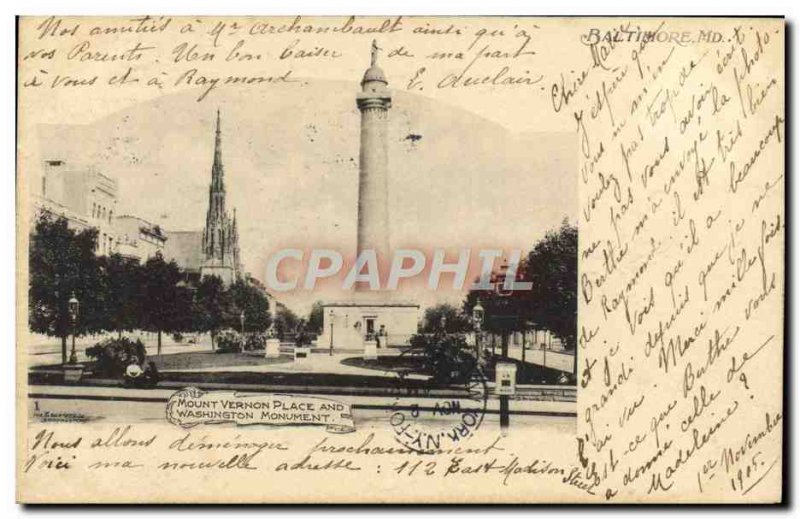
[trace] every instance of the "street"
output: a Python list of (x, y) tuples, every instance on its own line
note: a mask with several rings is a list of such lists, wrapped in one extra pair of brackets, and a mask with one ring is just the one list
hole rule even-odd
[[(120, 423), (163, 422), (165, 418), (165, 404), (174, 391), (166, 389), (147, 390), (99, 387), (65, 386), (29, 386), (29, 417), (31, 421), (79, 421)], [(339, 395), (323, 395), (352, 406), (356, 426), (367, 424), (387, 424), (394, 408), (408, 408), (416, 404), (422, 408), (432, 407), (441, 401), (437, 398)], [(510, 404), (511, 424), (543, 425), (574, 430), (576, 421), (576, 402), (524, 400), (512, 400)], [(488, 398), (483, 422), (499, 427), (499, 401), (495, 398)], [(482, 402), (462, 399), (460, 404), (463, 409), (482, 409)], [(432, 420), (453, 420), (449, 417), (443, 416)]]

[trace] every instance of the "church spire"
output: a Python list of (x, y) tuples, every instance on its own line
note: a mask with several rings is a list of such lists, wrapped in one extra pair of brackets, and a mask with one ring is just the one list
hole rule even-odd
[(217, 191), (224, 191), (224, 171), (222, 163), (221, 150), (221, 121), (220, 110), (217, 109), (216, 127), (215, 136), (215, 143), (214, 160), (212, 168), (212, 190)]
[(214, 157), (212, 168), (212, 177), (209, 189), (209, 202), (202, 244), (204, 256), (204, 263), (201, 269), (201, 276), (212, 275), (218, 275), (227, 284), (240, 277), (240, 271), (238, 233), (235, 212), (232, 220), (226, 209), (226, 196), (224, 182), (224, 169), (221, 153), (221, 115), (218, 108), (216, 116)]

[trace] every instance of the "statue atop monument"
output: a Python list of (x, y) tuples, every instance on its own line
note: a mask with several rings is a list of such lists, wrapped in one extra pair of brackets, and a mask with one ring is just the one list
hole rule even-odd
[(373, 39), (372, 43), (371, 52), (371, 66), (373, 67), (377, 65), (377, 60), (379, 48), (377, 44), (377, 40)]
[(385, 88), (388, 84), (384, 72), (377, 64), (379, 48), (376, 40), (373, 40), (371, 46), (370, 63), (370, 67), (366, 70), (361, 83), (364, 92), (369, 92), (385, 94), (388, 96), (388, 91), (385, 91)]

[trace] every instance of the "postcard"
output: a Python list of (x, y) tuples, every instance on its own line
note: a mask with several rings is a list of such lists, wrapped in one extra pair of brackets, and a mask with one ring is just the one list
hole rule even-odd
[(785, 26), (783, 18), (458, 17), (200, 17), (139, 15), (122, 17), (22, 16), (18, 23), (17, 245), (17, 500), (27, 503), (775, 503), (783, 501), (785, 177)]

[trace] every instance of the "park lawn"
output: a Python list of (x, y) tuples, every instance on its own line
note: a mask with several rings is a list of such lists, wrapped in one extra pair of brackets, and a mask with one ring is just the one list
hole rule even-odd
[(436, 389), (449, 387), (436, 385), (423, 380), (403, 380), (393, 377), (326, 373), (288, 372), (253, 372), (239, 371), (233, 372), (218, 371), (214, 372), (171, 372), (162, 374), (162, 380), (203, 387), (203, 384), (232, 384), (282, 386), (291, 386), (293, 391), (302, 388), (309, 389), (323, 387), (331, 387), (357, 389), (394, 389), (400, 391), (413, 388), (420, 389)]
[[(159, 388), (172, 388), (191, 385), (202, 388), (219, 389), (218, 385), (247, 385), (252, 386), (291, 387), (293, 392), (315, 392), (319, 387), (379, 391), (383, 389), (395, 390), (400, 394), (412, 390), (450, 389), (454, 391), (464, 390), (463, 388), (435, 385), (425, 380), (402, 380), (398, 378), (382, 376), (347, 375), (323, 373), (282, 373), (234, 371), (197, 372), (187, 371), (169, 371), (160, 373)], [(63, 373), (39, 368), (29, 370), (28, 380), (30, 385), (63, 385)], [(82, 385), (117, 387), (122, 384), (122, 379), (110, 379), (93, 376), (85, 376)]]
[(341, 363), (345, 365), (367, 369), (371, 369), (379, 371), (400, 372), (420, 374), (427, 374), (424, 369), (424, 357), (415, 355), (398, 355), (394, 356), (381, 356), (375, 359), (365, 359), (362, 357), (352, 357), (344, 359)]
[[(379, 371), (398, 372), (421, 374), (428, 374), (424, 368), (424, 357), (417, 355), (382, 356), (375, 359), (364, 359), (360, 357), (355, 357), (344, 359), (341, 364)], [(532, 364), (515, 359), (509, 359), (505, 362), (511, 362), (517, 365), (517, 372), (516, 383), (527, 385), (561, 385), (562, 371), (555, 369)], [(488, 380), (495, 380), (494, 362), (490, 361), (484, 373)]]
[[(247, 353), (243, 355), (238, 353), (217, 353), (209, 351), (207, 352), (192, 352), (157, 355), (150, 355), (146, 357), (146, 362), (154, 361), (159, 371), (181, 370), (186, 369), (219, 368), (242, 366), (257, 366), (284, 363), (292, 361), (292, 355), (282, 355), (276, 358), (265, 358), (262, 353)], [(34, 366), (29, 369), (32, 371), (44, 371), (62, 368), (62, 364), (57, 364)], [(82, 362), (88, 372), (93, 371), (94, 361)]]
[[(164, 355), (162, 359), (154, 359), (163, 379), (175, 382), (199, 384), (208, 383), (261, 384), (295, 386), (321, 386), (363, 388), (387, 388), (406, 387), (425, 388), (430, 386), (424, 381), (403, 381), (398, 377), (376, 376), (329, 373), (306, 373), (225, 371), (225, 367), (258, 365), (291, 362), (293, 356), (285, 355), (275, 359), (236, 354), (216, 354), (204, 352), (170, 355)], [(380, 370), (400, 371), (406, 366), (419, 365), (422, 359), (399, 356), (388, 356), (369, 361), (357, 357), (345, 359), (342, 363), (365, 368), (364, 362), (380, 364), (384, 367), (373, 367)], [(210, 372), (180, 371), (172, 371), (183, 369), (197, 369), (205, 367), (220, 367), (219, 371)], [(395, 369), (388, 369), (389, 365)]]
[(191, 369), (220, 368), (242, 366), (258, 366), (290, 362), (293, 358), (287, 354), (276, 358), (264, 358), (263, 353), (259, 355), (253, 354), (202, 352), (188, 352), (173, 354), (148, 356), (146, 360), (155, 362), (158, 371), (165, 371)]

